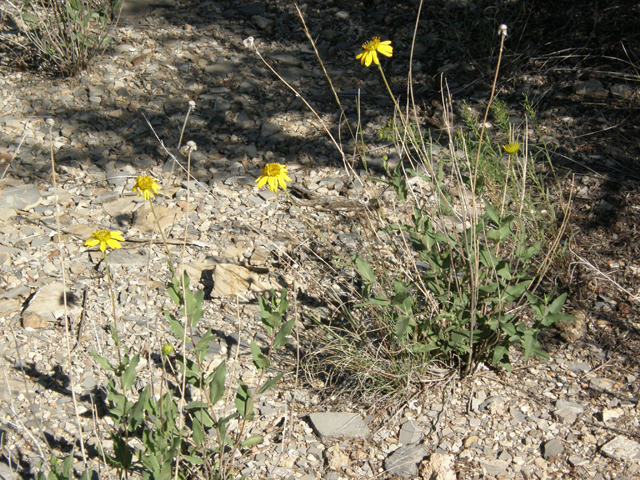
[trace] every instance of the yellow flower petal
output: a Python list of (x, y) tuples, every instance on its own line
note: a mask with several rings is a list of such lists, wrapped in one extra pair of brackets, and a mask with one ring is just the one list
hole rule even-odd
[(257, 188), (260, 188), (266, 184), (267, 184), (270, 191), (277, 194), (278, 184), (284, 189), (286, 189), (286, 181), (292, 181), (287, 175), (288, 173), (286, 166), (276, 163), (271, 163), (264, 166), (262, 171), (262, 175), (256, 180), (257, 184)]
[(381, 54), (388, 57), (392, 57), (393, 49), (389, 40), (381, 42), (378, 36), (373, 38), (374, 39), (362, 45), (363, 52), (356, 56), (356, 59), (361, 61), (361, 64), (369, 67), (372, 62), (378, 65), (380, 64), (377, 53)]

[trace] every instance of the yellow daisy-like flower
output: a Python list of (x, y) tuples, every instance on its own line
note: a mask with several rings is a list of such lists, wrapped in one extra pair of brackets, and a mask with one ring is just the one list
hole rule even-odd
[(132, 191), (137, 191), (137, 197), (141, 194), (143, 195), (144, 199), (148, 201), (149, 199), (157, 194), (161, 187), (157, 184), (153, 178), (149, 176), (137, 176), (136, 183), (132, 189)]
[(356, 59), (361, 60), (361, 64), (369, 67), (373, 61), (376, 65), (379, 65), (378, 53), (388, 57), (392, 57), (393, 49), (391, 46), (391, 41), (383, 41), (381, 42), (379, 37), (375, 37), (370, 41), (362, 44), (363, 52), (356, 56)]
[(517, 154), (520, 150), (520, 144), (517, 142), (512, 142), (507, 145), (503, 145), (503, 148), (507, 154), (512, 155)]
[(85, 247), (91, 247), (97, 245), (99, 245), (100, 250), (103, 252), (106, 250), (107, 246), (112, 249), (117, 249), (121, 248), (119, 241), (125, 241), (120, 231), (110, 231), (103, 229), (91, 234), (92, 238), (88, 239), (85, 243)]
[(278, 187), (278, 183), (283, 189), (287, 188), (285, 181), (292, 181), (287, 175), (288, 173), (286, 166), (276, 163), (271, 163), (266, 165), (262, 170), (262, 175), (255, 181), (258, 183), (257, 187), (260, 188), (268, 183), (268, 187), (272, 192), (277, 193)]

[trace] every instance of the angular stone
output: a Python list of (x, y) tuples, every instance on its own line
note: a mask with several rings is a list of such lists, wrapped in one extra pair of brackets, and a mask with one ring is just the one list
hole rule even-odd
[(12, 208), (0, 207), (0, 221), (4, 221), (15, 216), (16, 214), (16, 210)]
[(221, 297), (233, 295), (250, 291), (257, 293), (262, 293), (272, 289), (273, 285), (269, 282), (262, 281), (258, 274), (240, 265), (230, 264), (220, 264), (215, 267), (213, 279), (214, 283), (214, 287), (211, 293), (212, 297)]
[(108, 254), (108, 262), (110, 267), (115, 266), (135, 266), (146, 265), (148, 260), (147, 255), (139, 253), (135, 251), (123, 249), (117, 249)]
[(385, 461), (385, 467), (388, 472), (406, 479), (410, 479), (418, 475), (418, 465), (428, 453), (422, 445), (412, 445), (407, 446), (401, 447), (392, 453)]
[(563, 446), (557, 439), (553, 438), (543, 444), (543, 456), (546, 461), (550, 458), (555, 457), (561, 454), (564, 450)]
[(328, 440), (338, 438), (361, 438), (370, 436), (370, 430), (358, 414), (342, 412), (319, 412), (308, 415), (312, 425), (322, 440)]
[(558, 421), (562, 423), (573, 423), (577, 418), (579, 414), (583, 413), (584, 409), (582, 406), (575, 402), (571, 402), (563, 400), (558, 400), (555, 405), (557, 409), (553, 413), (554, 418)]
[(349, 457), (346, 453), (342, 451), (339, 445), (335, 445), (325, 450), (325, 456), (327, 460), (328, 467), (334, 470), (339, 470), (345, 468), (349, 466)]
[[(157, 232), (157, 229), (153, 213), (149, 204), (147, 202), (135, 212), (132, 227), (142, 233), (148, 233)], [(157, 205), (153, 207), (158, 218), (158, 223), (163, 231), (169, 226), (173, 224), (182, 213), (180, 210)]]
[(506, 473), (508, 467), (507, 463), (501, 460), (480, 460), (479, 463), (481, 467), (487, 474), (495, 476)]
[(575, 363), (572, 363), (568, 364), (567, 369), (573, 372), (580, 373), (588, 372), (591, 368), (589, 364), (586, 362), (579, 362)]
[(632, 462), (640, 460), (640, 444), (623, 436), (618, 436), (602, 446), (601, 453), (609, 457), (619, 461)]
[(590, 388), (599, 391), (608, 391), (610, 392), (614, 390), (615, 384), (613, 380), (607, 378), (601, 377), (595, 377), (590, 382)]
[(4, 299), (0, 301), (0, 317), (5, 317), (19, 310), (20, 306), (19, 302), (15, 299)]
[(591, 80), (575, 82), (573, 86), (573, 89), (576, 94), (581, 95), (588, 97), (595, 98), (607, 98), (609, 92), (605, 89), (600, 81), (596, 79)]
[(135, 198), (131, 196), (132, 197), (124, 197), (112, 202), (104, 204), (103, 208), (106, 213), (112, 217), (116, 218), (121, 215), (127, 215), (132, 213), (134, 208), (136, 205)]
[(9, 187), (0, 192), (0, 205), (5, 208), (24, 210), (28, 210), (37, 206), (41, 201), (41, 197), (39, 189), (34, 185), (25, 185), (21, 186)]
[(407, 445), (412, 444), (419, 442), (422, 436), (423, 431), (416, 424), (413, 419), (407, 419), (407, 421), (403, 423), (399, 433), (399, 443), (403, 445)]
[[(65, 313), (64, 302), (64, 291), (62, 283), (53, 283), (43, 287), (36, 293), (23, 313), (23, 326), (26, 328), (32, 328), (36, 329), (48, 326), (49, 322), (61, 317)], [(71, 292), (67, 291), (66, 295), (67, 307), (68, 314), (79, 314), (82, 308), (76, 295)]]

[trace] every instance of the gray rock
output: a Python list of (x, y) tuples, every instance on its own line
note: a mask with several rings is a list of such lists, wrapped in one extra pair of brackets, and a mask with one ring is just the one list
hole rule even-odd
[(619, 461), (630, 462), (634, 462), (640, 460), (640, 444), (623, 436), (618, 436), (602, 446), (601, 453), (609, 457)]
[(525, 416), (521, 410), (517, 408), (512, 406), (511, 408), (510, 406), (510, 412), (514, 421), (517, 423), (523, 423), (527, 420)]
[(388, 472), (407, 479), (417, 476), (418, 472), (418, 465), (425, 457), (428, 453), (422, 445), (411, 445), (409, 446), (401, 447), (392, 453), (385, 461), (385, 467)]
[(558, 400), (555, 405), (557, 409), (553, 413), (554, 418), (558, 421), (566, 424), (575, 422), (578, 415), (584, 412), (584, 408), (577, 403), (563, 400)]
[(141, 254), (137, 252), (129, 250), (117, 249), (108, 254), (108, 262), (110, 267), (115, 266), (138, 266), (147, 264), (147, 255)]
[(370, 430), (358, 414), (342, 412), (318, 412), (309, 415), (310, 420), (313, 427), (322, 440), (337, 438), (361, 438), (370, 436)]
[(480, 410), (484, 410), (493, 405), (494, 407), (498, 405), (504, 404), (504, 399), (497, 395), (495, 395), (490, 397), (486, 400), (480, 404), (479, 408)]
[(573, 467), (577, 467), (582, 466), (588, 464), (588, 461), (582, 458), (583, 457), (573, 456), (568, 457), (568, 461)]
[(23, 186), (17, 186), (4, 189), (0, 194), (0, 204), (5, 208), (12, 208), (22, 210), (28, 210), (37, 206), (41, 200), (40, 192), (35, 185), (25, 185)]
[(596, 377), (590, 381), (590, 388), (599, 391), (609, 391), (609, 392), (613, 391), (615, 384), (613, 380), (607, 378), (601, 377)]
[[(0, 480), (13, 480), (18, 478), (18, 476), (8, 465), (4, 463), (0, 463)], [(14, 464), (14, 470), (16, 466)]]
[(410, 419), (406, 419), (401, 428), (399, 434), (399, 443), (403, 445), (408, 445), (416, 443), (420, 441), (423, 432), (422, 429), (417, 426), (414, 420)]
[(480, 465), (487, 474), (495, 476), (506, 473), (508, 466), (507, 462), (500, 460), (480, 460)]
[(266, 13), (266, 4), (261, 2), (256, 2), (248, 5), (244, 5), (238, 8), (238, 11), (247, 15), (253, 16), (256, 15), (261, 15)]
[(606, 98), (608, 95), (608, 91), (605, 89), (600, 81), (596, 79), (592, 80), (577, 82), (573, 85), (573, 89), (576, 94), (581, 95), (588, 97), (595, 98)]
[(589, 364), (586, 362), (579, 362), (575, 363), (572, 363), (568, 364), (567, 369), (573, 372), (580, 373), (588, 372), (591, 368)]
[(276, 133), (280, 131), (281, 130), (280, 126), (274, 123), (270, 122), (267, 121), (262, 124), (261, 132), (261, 136), (266, 137), (267, 137)]
[(564, 451), (564, 447), (557, 439), (553, 438), (543, 444), (543, 456), (545, 460), (560, 455)]
[(270, 31), (274, 25), (274, 21), (270, 19), (265, 18), (257, 15), (252, 17), (252, 21), (256, 24), (257, 27), (263, 30)]
[(121, 186), (127, 182), (127, 173), (118, 171), (108, 172), (106, 175), (107, 182), (111, 185), (116, 186)]
[(204, 70), (206, 73), (218, 75), (226, 75), (231, 73), (236, 70), (236, 66), (233, 62), (223, 61), (217, 63), (213, 65), (206, 66)]

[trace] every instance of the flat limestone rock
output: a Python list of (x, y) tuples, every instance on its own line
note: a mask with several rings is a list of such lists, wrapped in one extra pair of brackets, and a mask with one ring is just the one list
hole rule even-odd
[(217, 264), (215, 268), (213, 276), (214, 287), (211, 293), (211, 297), (222, 297), (234, 295), (239, 293), (251, 291), (255, 293), (262, 293), (270, 290), (275, 287), (269, 282), (262, 281), (258, 274), (240, 265), (230, 264)]
[(24, 185), (20, 186), (10, 187), (0, 192), (0, 204), (4, 208), (11, 209), (28, 210), (37, 206), (41, 201), (40, 191), (38, 189), (35, 185)]
[(424, 447), (420, 445), (411, 445), (409, 446), (401, 447), (392, 453), (385, 461), (385, 467), (387, 471), (391, 473), (406, 479), (410, 479), (416, 477), (418, 473), (418, 465), (428, 453)]
[[(26, 328), (32, 328), (37, 329), (47, 327), (49, 323), (61, 317), (65, 313), (64, 300), (64, 291), (62, 283), (53, 283), (43, 287), (36, 293), (23, 313), (23, 326)], [(67, 307), (68, 314), (78, 314), (82, 309), (78, 298), (72, 292), (67, 291), (66, 295)]]
[(623, 436), (618, 436), (601, 447), (601, 452), (605, 455), (619, 461), (632, 462), (640, 460), (640, 444)]
[(370, 430), (358, 414), (342, 412), (320, 412), (310, 414), (309, 417), (313, 427), (317, 432), (320, 438), (324, 440), (338, 438), (361, 438), (370, 436)]
[[(148, 203), (146, 203), (135, 212), (132, 227), (142, 233), (148, 233), (157, 232), (157, 229), (154, 216)], [(163, 231), (169, 226), (173, 224), (183, 213), (179, 210), (161, 206), (155, 204), (154, 210), (158, 218), (158, 223)]]

